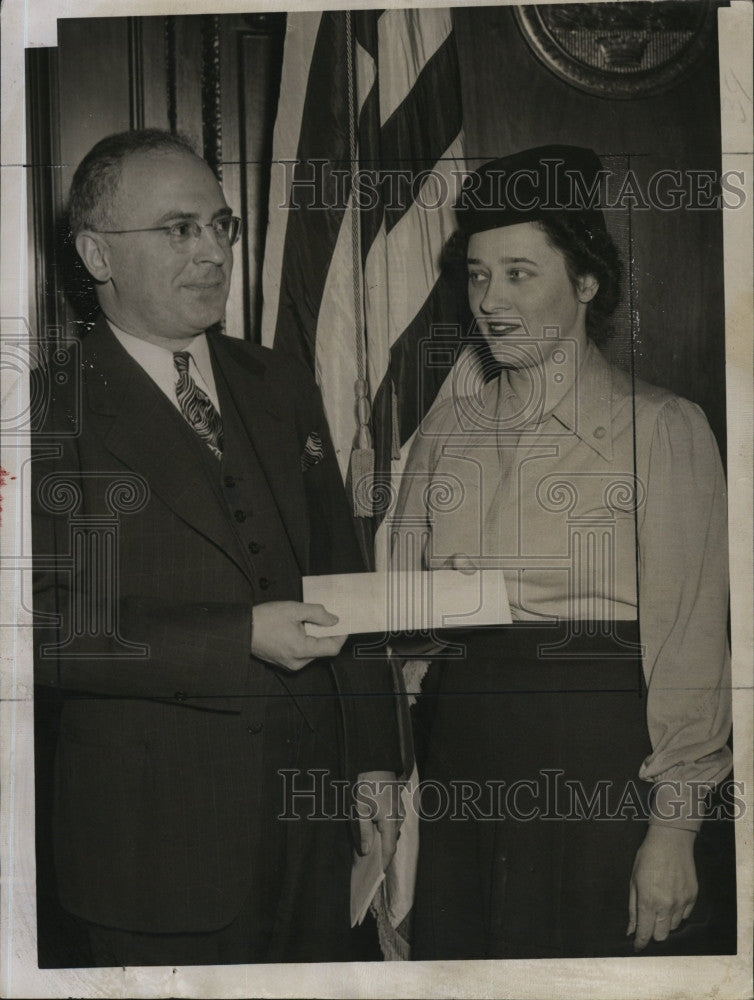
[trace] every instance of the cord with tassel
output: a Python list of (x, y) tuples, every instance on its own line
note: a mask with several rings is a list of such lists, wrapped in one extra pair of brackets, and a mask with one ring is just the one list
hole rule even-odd
[(358, 429), (356, 446), (352, 451), (350, 461), (350, 474), (354, 517), (372, 517), (373, 513), (372, 495), (375, 466), (375, 455), (369, 423), (371, 416), (371, 406), (368, 397), (368, 386), (365, 379), (357, 379), (356, 386)]

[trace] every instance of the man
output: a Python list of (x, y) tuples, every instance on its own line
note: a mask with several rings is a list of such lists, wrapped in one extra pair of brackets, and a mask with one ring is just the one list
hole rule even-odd
[[(264, 349), (208, 331), (224, 314), (239, 227), (212, 172), (183, 139), (154, 129), (109, 136), (94, 147), (76, 170), (70, 194), (70, 224), (78, 252), (93, 280), (102, 315), (80, 346), (80, 376), (53, 388), (34, 463), (37, 640), (36, 683), (60, 690), (62, 703), (56, 766), (53, 841), (59, 895), (64, 908), (85, 922), (95, 966), (348, 959), (348, 896), (351, 848), (341, 779), (391, 779), (400, 760), (387, 667), (378, 659), (356, 664), (343, 639), (307, 637), (305, 622), (331, 626), (337, 619), (320, 606), (300, 604), (302, 574), (360, 571), (361, 562), (319, 396), (308, 372)], [(385, 864), (394, 849), (397, 826), (383, 797), (361, 825), (362, 851), (374, 844), (372, 819), (380, 831)]]

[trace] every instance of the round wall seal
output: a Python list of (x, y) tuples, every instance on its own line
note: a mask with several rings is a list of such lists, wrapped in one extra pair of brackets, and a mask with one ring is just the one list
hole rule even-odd
[(704, 52), (714, 32), (717, 6), (711, 0), (672, 0), (672, 2), (615, 2), (520, 6), (515, 8), (515, 16), (524, 37), (539, 59), (552, 71), (567, 82), (588, 93), (607, 98), (634, 98), (652, 95), (668, 88), (687, 72)]

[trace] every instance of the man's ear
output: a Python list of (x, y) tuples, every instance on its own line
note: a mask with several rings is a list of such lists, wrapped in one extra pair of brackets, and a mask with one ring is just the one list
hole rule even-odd
[(579, 276), (577, 284), (577, 295), (580, 302), (587, 303), (591, 301), (597, 293), (599, 288), (599, 282), (596, 277), (590, 274)]
[(77, 236), (75, 241), (76, 249), (87, 269), (97, 282), (107, 282), (111, 276), (111, 271), (109, 259), (109, 246), (101, 234), (88, 230), (83, 230)]

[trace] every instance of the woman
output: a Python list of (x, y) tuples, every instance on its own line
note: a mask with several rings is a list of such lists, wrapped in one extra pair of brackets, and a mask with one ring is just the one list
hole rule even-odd
[(435, 406), (423, 424), (409, 459), (394, 528), (403, 552), (419, 537), (425, 567), (503, 568), (514, 624), (458, 635), (466, 654), (435, 659), (424, 681), (417, 722), (426, 738), (412, 958), (457, 958), (619, 955), (666, 937), (691, 913), (697, 893), (693, 841), (701, 822), (703, 790), (721, 780), (730, 769), (725, 486), (716, 444), (702, 412), (694, 404), (637, 380), (609, 365), (596, 346), (618, 301), (620, 266), (601, 211), (584, 203), (584, 192), (596, 191), (602, 165), (593, 152), (574, 147), (542, 147), (487, 164), (471, 177), (459, 202), (455, 247), (465, 249), (470, 309), (496, 375)]

